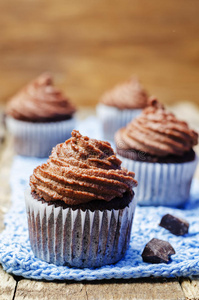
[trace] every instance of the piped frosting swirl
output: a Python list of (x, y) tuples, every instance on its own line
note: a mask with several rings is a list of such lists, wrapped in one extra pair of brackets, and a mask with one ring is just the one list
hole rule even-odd
[(105, 93), (100, 100), (100, 102), (106, 105), (115, 107), (122, 110), (123, 109), (141, 109), (146, 107), (147, 105), (148, 100), (148, 96), (146, 92), (141, 85), (137, 79), (133, 78), (126, 82), (115, 87), (110, 91)]
[(100, 141), (83, 136), (78, 131), (73, 130), (71, 138), (65, 142), (56, 146), (53, 150), (51, 155), (46, 163), (34, 169), (33, 175), (30, 178), (31, 191), (36, 193), (38, 196), (46, 201), (62, 201), (69, 205), (75, 205), (96, 200), (110, 201), (116, 197), (122, 198), (125, 192), (132, 192), (132, 188), (137, 185), (137, 181), (134, 178), (134, 173), (121, 168), (121, 161), (116, 157), (110, 144), (107, 142)]
[(50, 74), (44, 73), (37, 78), (31, 82), (14, 96), (8, 103), (6, 113), (16, 119), (24, 121), (37, 122), (45, 122), (65, 120), (70, 118), (75, 112), (75, 108), (69, 101), (61, 92), (61, 91), (54, 87), (52, 78)]
[(155, 98), (151, 98), (149, 102), (149, 107), (145, 108), (140, 116), (135, 119), (131, 122), (124, 128), (120, 129), (115, 135), (115, 139), (118, 149), (125, 150), (136, 149), (134, 150), (145, 152), (145, 153), (161, 157), (165, 157), (169, 155), (174, 155), (179, 156), (191, 150), (193, 146), (197, 144), (198, 140), (198, 134), (193, 130), (191, 130), (186, 122), (178, 120), (173, 113), (168, 112)]

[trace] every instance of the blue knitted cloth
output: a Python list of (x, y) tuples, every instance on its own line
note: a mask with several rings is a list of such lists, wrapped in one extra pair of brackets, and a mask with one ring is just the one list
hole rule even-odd
[[(44, 162), (46, 160), (16, 156), (13, 163), (11, 175), (12, 206), (9, 212), (5, 217), (5, 222), (6, 228), (0, 235), (0, 263), (7, 272), (27, 278), (53, 280), (95, 280), (117, 278), (136, 278), (153, 276), (157, 277), (161, 276), (166, 277), (184, 276), (199, 275), (199, 182), (194, 179), (191, 189), (191, 194), (189, 202), (184, 209), (177, 209), (161, 207), (141, 207), (137, 206), (133, 226), (132, 235), (129, 248), (126, 253), (125, 257), (115, 265), (109, 265), (94, 269), (83, 269), (71, 268), (64, 266), (58, 266), (44, 262), (36, 258), (31, 251), (28, 233), (24, 197), (24, 191), (28, 186), (29, 177), (32, 173), (34, 167)], [(167, 264), (155, 264), (143, 263), (141, 254), (146, 243), (154, 237), (169, 241), (177, 253), (171, 257), (171, 261)], [(165, 229), (158, 225), (162, 217), (166, 212), (186, 219), (190, 224), (189, 233), (182, 237), (175, 236)], [(100, 128), (93, 129), (93, 122), (91, 118), (86, 124), (91, 129), (87, 131), (87, 135), (98, 137), (100, 134)], [(81, 132), (86, 133), (82, 129)]]

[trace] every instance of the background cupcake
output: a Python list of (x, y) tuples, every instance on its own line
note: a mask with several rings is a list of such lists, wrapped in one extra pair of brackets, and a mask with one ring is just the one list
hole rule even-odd
[(122, 128), (116, 133), (115, 138), (117, 152), (125, 167), (129, 170), (134, 170), (136, 174), (136, 179), (140, 182), (136, 192), (136, 197), (140, 205), (161, 205), (178, 206), (184, 204), (189, 196), (191, 181), (197, 165), (197, 157), (192, 147), (198, 143), (198, 134), (189, 128), (186, 122), (180, 121), (171, 113), (166, 111), (162, 105), (155, 99), (151, 99), (150, 106), (145, 109), (142, 114), (131, 122), (124, 128)]
[(53, 146), (66, 140), (75, 126), (75, 120), (74, 118), (75, 108), (63, 94), (56, 88), (53, 85), (52, 77), (48, 74), (44, 73), (20, 91), (8, 102), (6, 112), (6, 123), (8, 129), (14, 138), (14, 143), (16, 151), (19, 154), (28, 156), (47, 157), (52, 149)]
[(140, 84), (137, 79), (133, 78), (126, 82), (117, 86), (112, 90), (104, 94), (101, 99), (99, 104), (97, 106), (97, 117), (101, 120), (103, 129), (103, 135), (104, 139), (113, 140), (115, 132), (120, 128), (124, 126), (134, 118), (140, 114), (143, 108), (147, 107), (148, 96), (146, 92)]
[(48, 262), (60, 265), (65, 265), (80, 267), (95, 267), (107, 264), (114, 263), (122, 258), (129, 244), (132, 223), (135, 207), (134, 195), (132, 188), (138, 184), (134, 179), (134, 173), (121, 168), (121, 162), (115, 155), (109, 143), (83, 137), (79, 132), (74, 130), (71, 138), (64, 143), (56, 146), (53, 150), (48, 162), (36, 168), (33, 173), (30, 179), (31, 190), (27, 190), (26, 195), (26, 203), (28, 218), (30, 242), (34, 254), (39, 258)]

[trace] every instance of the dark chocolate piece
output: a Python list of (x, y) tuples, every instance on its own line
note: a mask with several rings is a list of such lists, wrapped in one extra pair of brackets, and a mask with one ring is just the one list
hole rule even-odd
[(175, 254), (175, 251), (173, 247), (171, 246), (169, 242), (154, 238), (148, 242), (145, 247), (143, 251), (142, 256), (144, 262), (155, 263), (167, 263), (170, 259), (170, 255)]
[(169, 214), (167, 214), (163, 216), (159, 225), (160, 226), (168, 230), (175, 235), (176, 235), (180, 236), (188, 233), (189, 225), (189, 223), (185, 220), (174, 216)]

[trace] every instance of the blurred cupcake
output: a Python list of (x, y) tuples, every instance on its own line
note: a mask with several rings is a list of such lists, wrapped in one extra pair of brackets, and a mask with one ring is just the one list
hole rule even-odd
[(113, 140), (115, 132), (120, 128), (124, 126), (134, 118), (138, 116), (141, 112), (147, 105), (148, 100), (148, 96), (146, 92), (140, 84), (138, 80), (133, 78), (126, 82), (117, 86), (110, 91), (104, 94), (96, 108), (97, 110), (97, 115), (101, 122), (102, 122), (103, 136), (104, 139)]
[(48, 74), (44, 73), (20, 91), (8, 102), (6, 112), (6, 124), (8, 129), (14, 138), (15, 149), (17, 153), (26, 156), (47, 157), (52, 149), (53, 146), (66, 140), (75, 126), (75, 120), (74, 118), (75, 108), (63, 94), (56, 88), (53, 85), (52, 77)]
[(71, 138), (64, 143), (58, 145), (54, 148), (48, 161), (35, 169), (30, 179), (31, 190), (27, 190), (25, 196), (28, 219), (30, 243), (34, 254), (39, 258), (45, 261), (59, 265), (68, 265), (82, 268), (87, 267), (96, 267), (117, 262), (123, 257), (129, 244), (133, 217), (135, 208), (134, 193), (131, 189), (138, 184), (134, 179), (134, 173), (121, 168), (121, 161), (117, 159), (109, 143), (84, 137), (77, 131), (73, 130)]
[(155, 99), (151, 99), (150, 106), (145, 109), (142, 114), (116, 133), (115, 139), (118, 156), (123, 161), (123, 166), (130, 170), (134, 170), (139, 184), (136, 193), (136, 197), (139, 204), (144, 205), (153, 205), (180, 206), (184, 204), (189, 197), (191, 183), (197, 164), (197, 157), (192, 147), (198, 143), (198, 134), (189, 128), (186, 122), (180, 121), (171, 113), (166, 111), (162, 105)]

